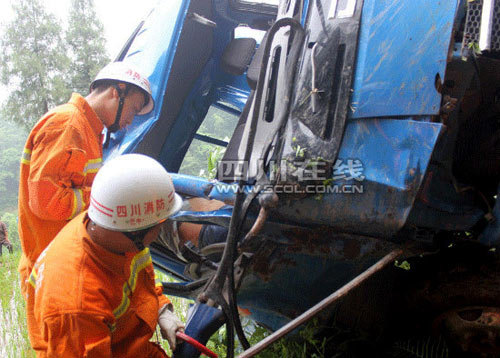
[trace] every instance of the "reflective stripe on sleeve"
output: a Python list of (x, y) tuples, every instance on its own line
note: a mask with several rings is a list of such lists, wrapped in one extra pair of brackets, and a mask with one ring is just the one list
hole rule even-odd
[(26, 148), (24, 148), (21, 160), (21, 163), (24, 164), (29, 165), (31, 160), (31, 153), (32, 151)]
[(94, 173), (98, 172), (102, 165), (102, 158), (97, 158), (88, 161), (84, 168), (83, 173), (86, 177), (87, 174)]
[(73, 207), (72, 212), (69, 218), (67, 219), (71, 219), (83, 211), (83, 191), (80, 189), (72, 189), (73, 193)]
[(36, 269), (33, 269), (28, 279), (28, 283), (34, 288), (36, 288), (37, 274), (35, 270)]
[(124, 283), (123, 288), (123, 293), (121, 302), (115, 310), (113, 310), (113, 314), (117, 320), (119, 318), (128, 310), (130, 304), (130, 300), (129, 296), (131, 296), (135, 290), (138, 276), (141, 271), (152, 263), (152, 259), (148, 248), (146, 248), (136, 255), (132, 260), (130, 266), (130, 275), (128, 280)]
[(163, 286), (162, 283), (161, 279), (156, 275), (156, 272), (155, 275), (155, 286), (157, 287), (161, 287)]

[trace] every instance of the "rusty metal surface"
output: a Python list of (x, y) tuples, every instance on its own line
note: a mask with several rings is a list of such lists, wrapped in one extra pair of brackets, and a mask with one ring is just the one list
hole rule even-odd
[(282, 326), (298, 315), (359, 274), (389, 252), (399, 246), (384, 240), (337, 233), (330, 228), (323, 227), (315, 229), (298, 228), (272, 232), (268, 231), (265, 238), (257, 237), (255, 246), (251, 244), (240, 249), (254, 253), (251, 264), (243, 281), (238, 296), (238, 305), (249, 310), (253, 318), (274, 330)]
[(500, 353), (500, 307), (493, 307), (474, 306), (470, 307), (464, 307), (452, 310), (445, 313), (438, 318), (436, 325), (439, 325), (439, 332), (446, 337), (448, 345), (452, 345), (452, 349), (477, 356), (486, 357), (497, 357)]
[(367, 279), (377, 272), (393, 262), (402, 252), (401, 250), (394, 250), (380, 260), (368, 269), (345, 285), (317, 304), (309, 309), (298, 317), (274, 333), (239, 355), (239, 358), (243, 358), (252, 357), (277, 340), (309, 320), (312, 318), (324, 309), (348, 293), (353, 289), (360, 285)]

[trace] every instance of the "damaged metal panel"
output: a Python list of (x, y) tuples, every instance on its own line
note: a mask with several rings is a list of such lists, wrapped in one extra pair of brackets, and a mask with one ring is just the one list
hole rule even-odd
[(365, 0), (362, 17), (356, 69), (353, 87), (352, 108), (351, 118), (439, 114), (441, 96), (435, 88), (436, 75), (443, 80), (454, 20), (459, 1), (445, 1), (423, 0), (418, 1), (396, 0)]
[[(306, 24), (310, 31), (305, 44), (294, 90), (290, 113), (285, 131), (282, 152), (282, 158), (290, 162), (297, 161), (315, 161), (319, 160), (327, 164), (327, 170), (333, 165), (338, 153), (348, 115), (348, 106), (351, 95), (351, 89), (358, 42), (358, 35), (363, 5), (363, 1), (359, 0), (335, 1), (316, 1), (310, 4), (309, 16)], [(287, 181), (301, 181), (290, 176)], [(302, 152), (297, 153), (297, 148), (307, 148)]]
[(443, 171), (441, 166), (437, 165), (433, 162), (429, 167), (425, 180), (408, 217), (408, 224), (438, 230), (446, 230), (455, 231), (468, 230), (476, 224), (485, 214), (483, 210), (477, 206), (477, 192), (469, 190), (457, 190), (457, 188), (451, 180), (449, 174)]
[[(425, 118), (421, 121), (409, 120), (372, 119), (354, 120), (348, 122), (338, 158), (330, 179), (322, 187), (301, 187), (302, 192), (297, 192), (293, 186), (284, 185), (276, 189), (280, 199), (279, 213), (281, 220), (309, 225), (325, 225), (335, 227), (341, 231), (377, 237), (390, 237), (404, 225), (421, 186), (437, 141), (443, 129), (443, 124), (426, 122), (430, 118)], [(173, 173), (172, 178), (177, 191), (185, 195), (220, 200), (229, 205), (234, 203), (237, 190), (234, 185)], [(250, 192), (253, 186), (248, 186), (244, 189)]]
[(394, 248), (394, 244), (386, 241), (353, 235), (341, 234), (327, 228), (320, 228), (311, 230), (297, 228), (267, 234), (265, 243), (255, 255), (238, 295), (238, 305), (251, 313), (253, 318), (274, 330), (279, 328), (363, 271)]
[(324, 194), (307, 195), (302, 198), (296, 196), (281, 196), (279, 211), (285, 218), (297, 222), (328, 225), (335, 227), (342, 231), (378, 237), (390, 237), (404, 225), (422, 182), (437, 141), (443, 129), (442, 124), (410, 120), (370, 119), (349, 121), (332, 177), (338, 179), (331, 182), (324, 188)]

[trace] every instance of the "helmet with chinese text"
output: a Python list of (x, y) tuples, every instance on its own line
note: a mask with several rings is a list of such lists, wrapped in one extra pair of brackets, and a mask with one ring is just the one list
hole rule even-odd
[(144, 106), (138, 115), (146, 114), (152, 111), (154, 107), (154, 101), (152, 97), (152, 92), (150, 84), (146, 76), (142, 75), (136, 67), (131, 64), (124, 62), (111, 62), (99, 71), (95, 78), (90, 85), (91, 92), (99, 82), (103, 80), (121, 82), (131, 84), (139, 88), (144, 92), (146, 100)]
[(148, 228), (162, 222), (179, 211), (182, 205), (182, 198), (175, 191), (172, 180), (170, 175), (160, 163), (150, 157), (140, 154), (126, 154), (112, 159), (105, 163), (96, 176), (92, 185), (90, 203), (88, 214), (93, 222), (102, 227), (113, 231), (130, 232)]

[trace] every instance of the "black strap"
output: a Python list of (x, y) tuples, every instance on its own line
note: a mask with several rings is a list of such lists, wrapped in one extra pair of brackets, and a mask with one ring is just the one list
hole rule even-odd
[(124, 235), (131, 240), (139, 251), (143, 251), (145, 247), (143, 242), (145, 235), (149, 229), (144, 233), (141, 229), (141, 231), (129, 232), (123, 232)]
[(146, 236), (150, 230), (154, 229), (157, 225), (153, 225), (153, 226), (142, 229), (140, 229), (136, 231), (126, 232), (122, 232), (125, 236), (131, 240), (139, 251), (140, 251), (144, 250), (145, 246), (144, 247), (143, 241)]
[(114, 84), (114, 86), (117, 91), (119, 95), (119, 103), (114, 123), (111, 126), (107, 127), (107, 132), (105, 141), (103, 145), (103, 149), (107, 149), (109, 145), (111, 132), (112, 133), (114, 133), (120, 129), (119, 123), (121, 118), (121, 114), (123, 109), (124, 101), (130, 89), (129, 85), (125, 84), (125, 88), (123, 91), (119, 86), (119, 84)]

